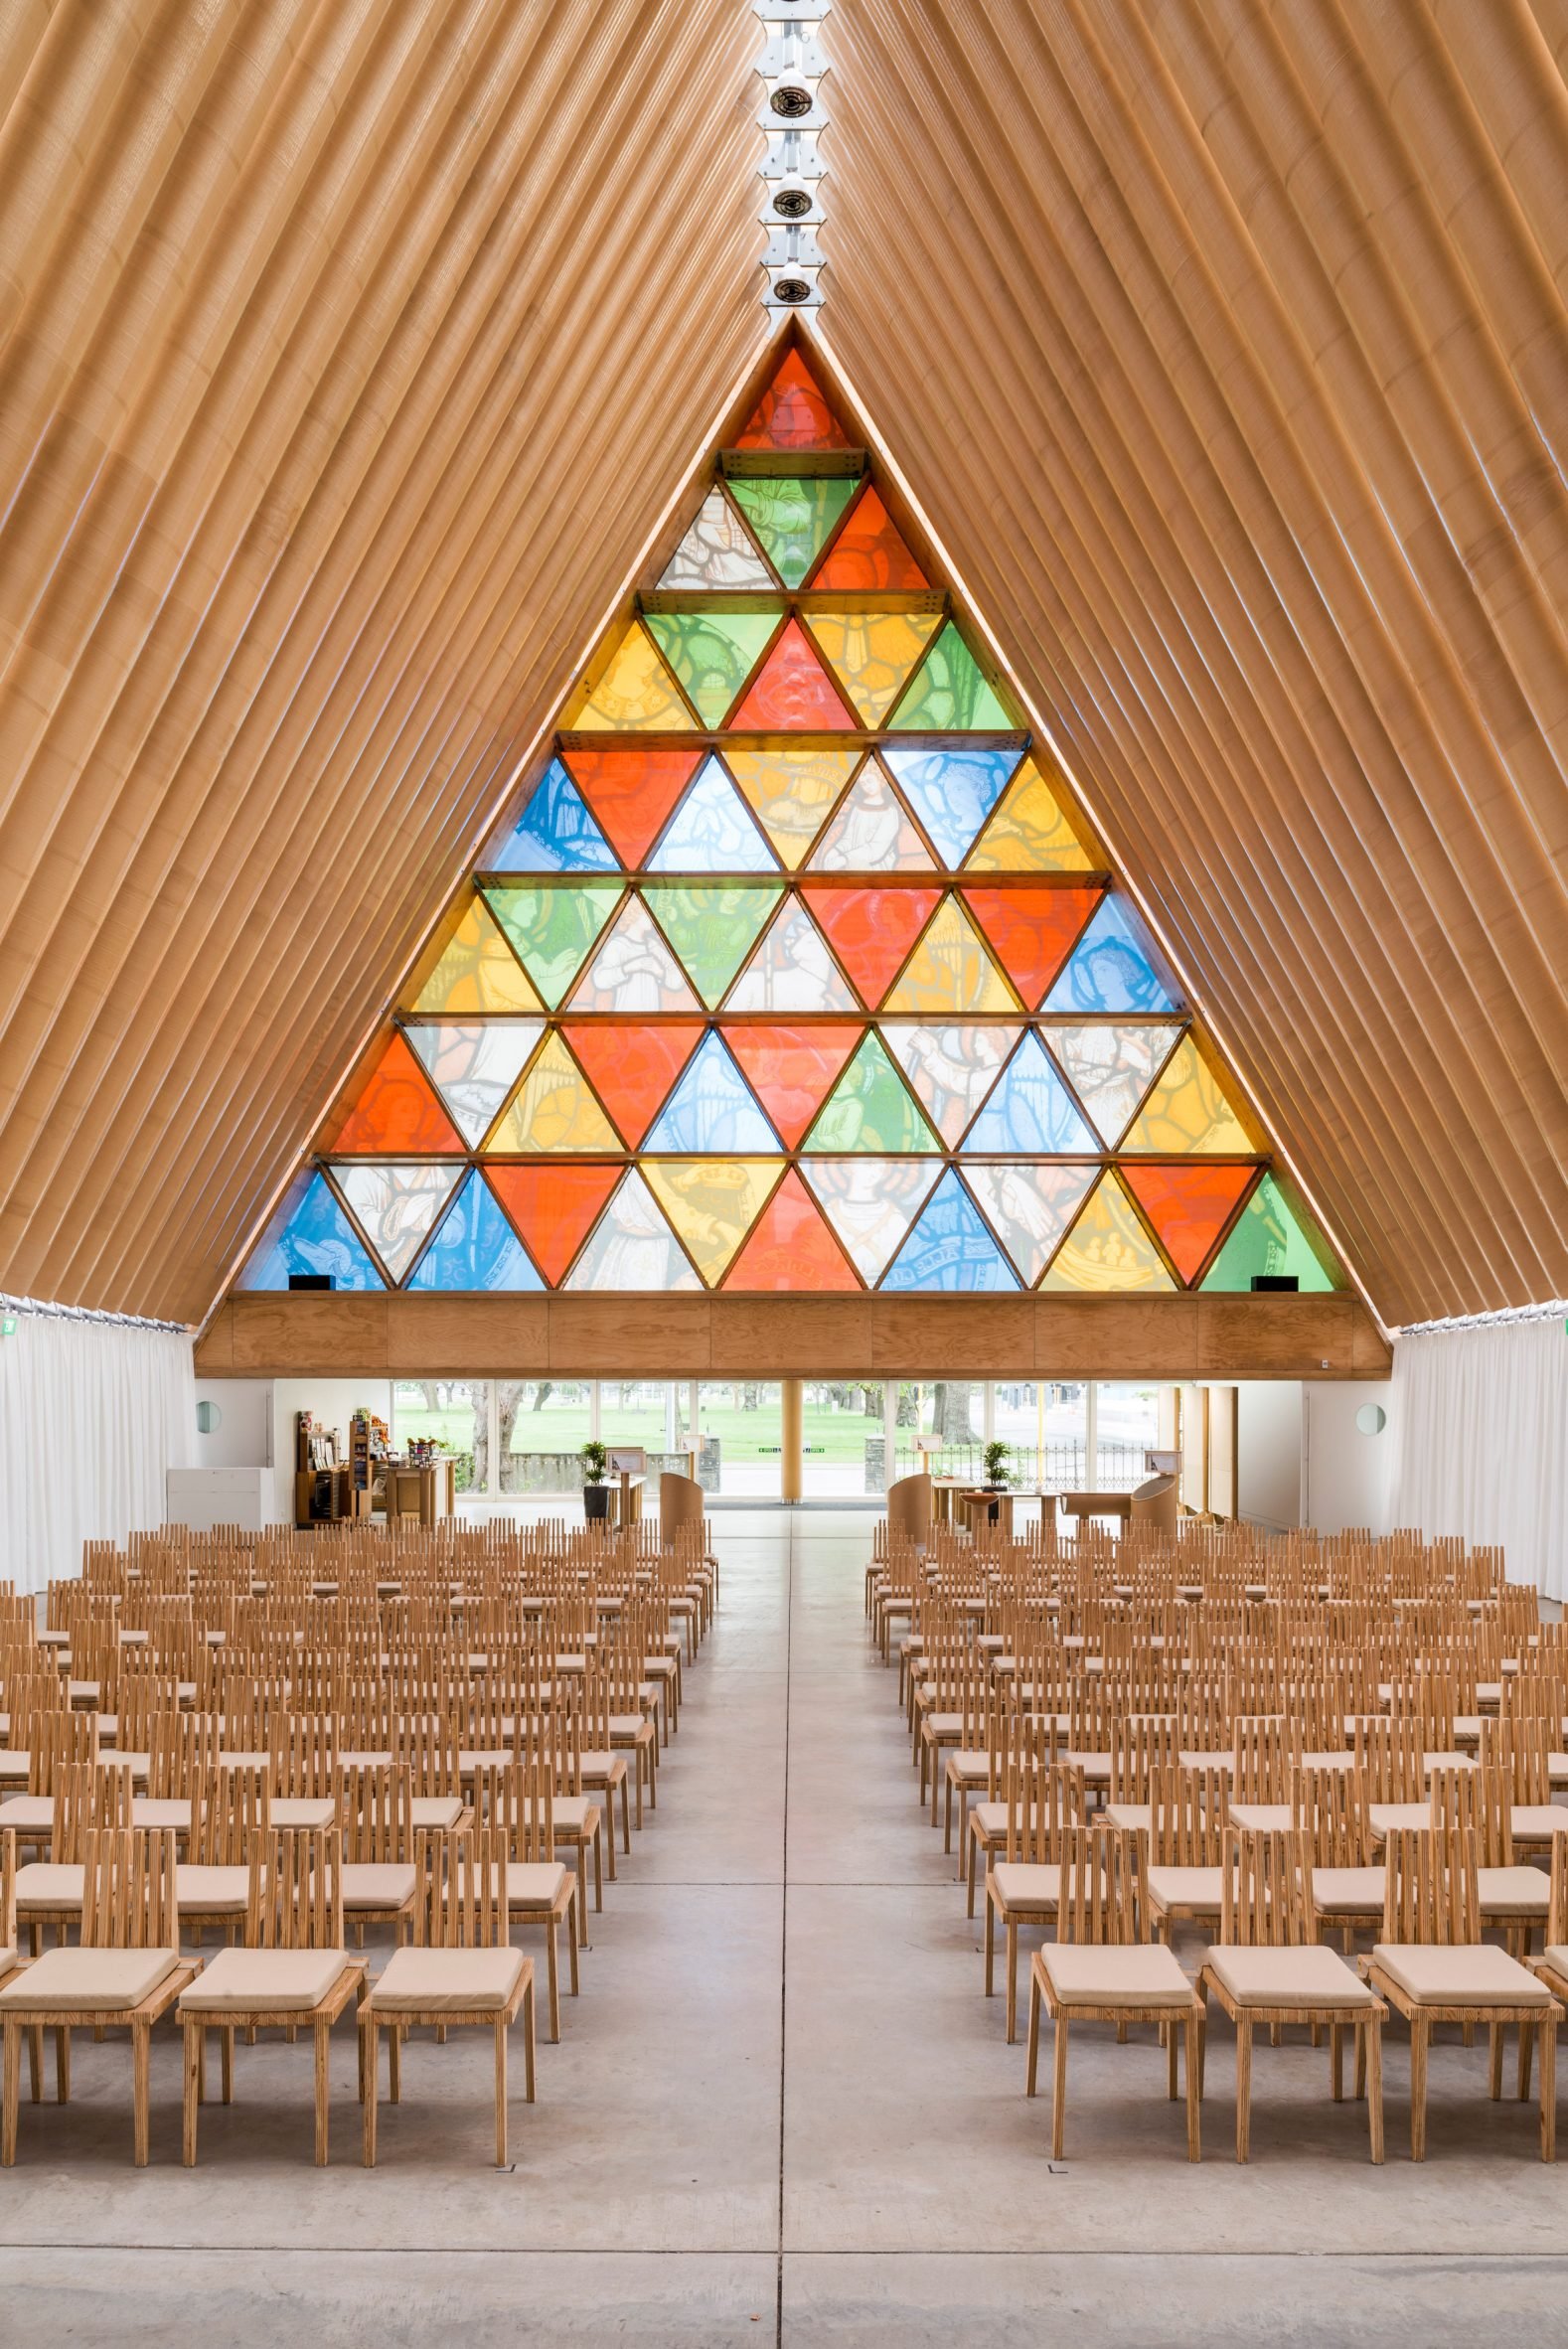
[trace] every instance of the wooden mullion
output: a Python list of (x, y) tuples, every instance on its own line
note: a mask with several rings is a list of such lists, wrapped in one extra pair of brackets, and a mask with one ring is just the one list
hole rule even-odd
[(819, 449), (729, 448), (717, 451), (717, 467), (722, 478), (789, 478), (858, 477), (867, 472), (867, 452), (862, 448)]
[(560, 728), (555, 735), (556, 749), (567, 753), (600, 750), (723, 750), (727, 744), (746, 751), (818, 750), (849, 747), (854, 742), (864, 748), (886, 747), (922, 750), (1027, 750), (1030, 738), (1026, 728), (990, 731), (911, 731), (887, 728), (862, 728), (754, 731), (738, 729), (654, 729), (613, 732), (607, 729)]
[(769, 610), (782, 603), (799, 613), (894, 612), (905, 613), (949, 612), (950, 602), (946, 589), (876, 589), (831, 590), (772, 588), (746, 589), (645, 589), (638, 594), (638, 606), (643, 613)]

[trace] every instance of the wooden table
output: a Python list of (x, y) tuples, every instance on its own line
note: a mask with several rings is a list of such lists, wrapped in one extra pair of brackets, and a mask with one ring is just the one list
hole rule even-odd
[(958, 1518), (960, 1500), (967, 1488), (963, 1479), (932, 1476), (931, 1481), (932, 1522), (939, 1525), (954, 1525)]
[(1114, 1517), (1124, 1523), (1130, 1522), (1132, 1514), (1132, 1495), (1124, 1492), (1077, 1491), (1058, 1494), (1058, 1501), (1063, 1515), (1079, 1517)]
[(972, 1535), (983, 1525), (996, 1524), (1001, 1539), (1012, 1540), (1014, 1528), (1014, 1504), (1018, 1496), (1012, 1488), (965, 1488), (960, 1491), (959, 1500)]
[(389, 1525), (394, 1525), (402, 1515), (415, 1515), (423, 1526), (455, 1513), (455, 1463), (448, 1457), (427, 1463), (406, 1464), (390, 1461), (385, 1464), (386, 1514)]

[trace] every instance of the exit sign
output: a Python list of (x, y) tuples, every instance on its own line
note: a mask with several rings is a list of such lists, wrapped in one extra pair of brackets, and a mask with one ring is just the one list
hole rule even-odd
[(16, 1333), (18, 1327), (18, 1317), (14, 1314), (6, 1313), (0, 1320), (0, 1336), (8, 1337)]

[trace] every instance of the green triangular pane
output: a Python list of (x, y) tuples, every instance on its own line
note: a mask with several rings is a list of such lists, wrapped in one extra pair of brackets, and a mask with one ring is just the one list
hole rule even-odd
[(645, 892), (651, 910), (707, 1008), (715, 1007), (751, 948), (782, 893), (782, 883), (722, 886), (650, 883)]
[(728, 487), (782, 580), (791, 588), (798, 587), (811, 569), (858, 487), (858, 480), (843, 476), (790, 477), (746, 476), (730, 479)]
[(720, 727), (778, 623), (778, 612), (758, 611), (662, 612), (645, 613), (645, 623), (706, 727)]
[(609, 919), (623, 892), (617, 880), (552, 886), (487, 887), (483, 893), (544, 1003), (555, 1010)]
[(1017, 723), (986, 680), (953, 622), (948, 622), (913, 681), (891, 722), (893, 729), (931, 731), (1008, 730)]
[(937, 1151), (941, 1146), (902, 1081), (876, 1033), (866, 1035), (814, 1122), (805, 1146), (814, 1152), (900, 1155)]
[(1273, 1175), (1266, 1174), (1247, 1202), (1202, 1286), (1203, 1291), (1246, 1292), (1257, 1275), (1296, 1275), (1301, 1292), (1328, 1292), (1340, 1285), (1326, 1268), (1300, 1219), (1286, 1201)]

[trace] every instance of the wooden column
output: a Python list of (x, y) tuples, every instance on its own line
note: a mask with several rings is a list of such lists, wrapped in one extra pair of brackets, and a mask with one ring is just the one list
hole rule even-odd
[(781, 1383), (781, 1495), (785, 1502), (799, 1501), (803, 1495), (803, 1381), (798, 1378), (784, 1378)]

